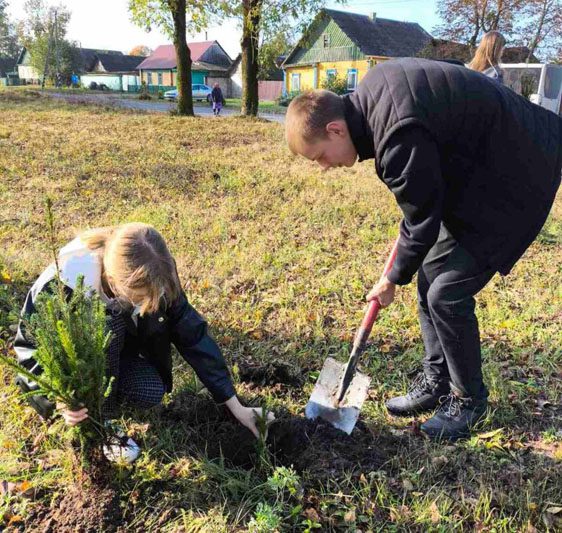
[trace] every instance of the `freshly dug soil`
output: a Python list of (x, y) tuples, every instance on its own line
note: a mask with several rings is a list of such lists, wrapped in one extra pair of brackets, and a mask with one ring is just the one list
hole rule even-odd
[(100, 531), (111, 533), (118, 531), (122, 521), (118, 495), (112, 488), (87, 484), (88, 486), (73, 485), (60, 497), (54, 500), (50, 507), (45, 507), (35, 510), (26, 522), (26, 531), (40, 531), (44, 533), (95, 533)]
[(255, 384), (260, 386), (281, 384), (292, 387), (299, 387), (303, 385), (304, 381), (304, 373), (300, 367), (283, 361), (272, 361), (264, 364), (250, 363), (242, 362), (238, 364), (239, 370), (239, 376), (242, 382)]
[[(380, 467), (387, 458), (378, 448), (376, 439), (366, 426), (360, 422), (349, 436), (320, 419), (312, 421), (283, 411), (276, 414), (276, 421), (270, 426), (267, 442), (276, 464), (294, 467), (299, 472), (307, 471), (315, 477), (321, 479), (337, 477), (341, 473), (352, 470), (371, 471)], [(170, 404), (162, 409), (161, 416), (165, 419), (175, 422), (181, 422), (189, 433), (194, 452), (202, 453), (212, 458), (224, 457), (227, 462), (234, 466), (251, 467), (256, 461), (255, 439), (252, 433), (237, 422), (224, 407), (219, 407), (210, 399), (186, 394), (180, 395)], [(392, 448), (392, 443), (385, 443), (384, 449)]]

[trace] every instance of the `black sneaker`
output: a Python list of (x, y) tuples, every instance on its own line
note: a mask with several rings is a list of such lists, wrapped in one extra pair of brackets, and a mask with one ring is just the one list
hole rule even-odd
[(397, 416), (410, 416), (432, 410), (439, 405), (439, 400), (443, 395), (447, 395), (450, 390), (449, 381), (447, 378), (431, 377), (426, 376), (422, 371), (414, 380), (410, 386), (406, 395), (401, 396), (388, 400), (385, 405), (390, 413)]
[(434, 415), (420, 426), (421, 431), (433, 439), (454, 441), (463, 438), (468, 438), (472, 429), (485, 415), (487, 408), (487, 397), (478, 398), (464, 398), (459, 396), (452, 391), (448, 396), (444, 397), (439, 408)]

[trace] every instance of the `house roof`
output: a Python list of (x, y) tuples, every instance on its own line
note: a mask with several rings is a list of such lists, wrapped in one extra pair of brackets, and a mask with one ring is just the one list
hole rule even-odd
[(80, 61), (80, 69), (84, 71), (91, 71), (93, 68), (97, 60), (97, 58), (100, 54), (108, 56), (108, 55), (117, 56), (123, 56), (122, 52), (114, 50), (107, 50), (93, 49), (77, 47), (75, 50), (78, 54)]
[[(502, 63), (513, 63), (526, 62), (528, 56), (530, 51), (528, 47), (524, 46), (519, 46), (515, 47), (505, 47), (502, 57)], [(540, 60), (532, 53), (529, 62), (532, 63), (540, 63)]]
[(0, 77), (6, 77), (7, 73), (12, 72), (16, 68), (16, 64), (17, 58), (7, 57), (0, 57)]
[(139, 56), (123, 55), (99, 53), (98, 52), (97, 57), (106, 72), (129, 72), (137, 70), (139, 65), (147, 57)]
[[(147, 58), (136, 68), (144, 70), (151, 69), (168, 69), (175, 68), (177, 65), (175, 49), (174, 45), (161, 45)], [(191, 60), (196, 63), (199, 59), (216, 41), (205, 41), (201, 42), (187, 43), (191, 53)]]
[(338, 25), (365, 55), (372, 56), (397, 57), (411, 56), (424, 47), (431, 38), (430, 34), (425, 31), (418, 23), (405, 22), (380, 18), (375, 16), (374, 20), (370, 16), (327, 9), (322, 10), (335, 21)]
[[(329, 16), (356, 45), (365, 56), (400, 57), (412, 56), (425, 47), (431, 39), (431, 35), (427, 32), (417, 23), (399, 21), (377, 17), (328, 9), (322, 9), (310, 27), (311, 29), (319, 18)], [(285, 65), (290, 64), (291, 60), (301, 43), (299, 43), (288, 56), (284, 63)]]

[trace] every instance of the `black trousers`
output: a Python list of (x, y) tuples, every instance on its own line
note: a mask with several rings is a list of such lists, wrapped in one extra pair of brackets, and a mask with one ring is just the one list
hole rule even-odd
[(478, 323), (475, 313), (475, 296), (493, 277), (495, 270), (487, 269), (478, 265), (473, 257), (463, 248), (456, 241), (442, 224), (438, 240), (429, 252), (418, 272), (418, 312), (425, 349), (424, 372), (429, 376), (436, 376), (450, 380), (453, 390), (464, 397), (473, 397), (482, 398), (487, 396), (487, 391), (482, 378), (481, 353)]

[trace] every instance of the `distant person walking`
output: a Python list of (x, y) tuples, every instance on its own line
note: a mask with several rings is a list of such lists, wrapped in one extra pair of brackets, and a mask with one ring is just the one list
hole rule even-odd
[(213, 89), (211, 93), (211, 100), (213, 108), (213, 112), (215, 116), (219, 116), (222, 108), (225, 103), (224, 97), (222, 91), (218, 82), (214, 84)]
[(484, 35), (475, 53), (474, 57), (467, 67), (473, 70), (478, 71), (502, 84), (503, 84), (503, 73), (499, 67), (506, 42), (504, 37), (499, 31), (490, 31)]

